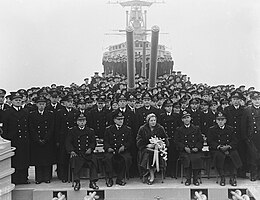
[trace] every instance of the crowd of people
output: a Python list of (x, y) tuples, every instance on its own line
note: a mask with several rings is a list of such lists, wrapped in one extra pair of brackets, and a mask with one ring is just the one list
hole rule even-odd
[[(127, 75), (127, 56), (125, 55), (118, 55), (114, 57), (108, 56), (104, 56), (102, 62), (102, 64), (104, 68), (104, 72), (106, 75), (111, 74), (115, 75), (118, 74)], [(174, 61), (173, 61), (171, 56), (166, 56), (166, 55), (157, 58), (157, 76), (160, 76), (164, 74), (170, 74), (170, 72), (174, 70), (173, 69)], [(143, 58), (141, 54), (136, 53), (135, 56), (135, 73), (141, 76), (142, 72), (142, 60)], [(149, 54), (146, 58), (146, 61), (145, 72), (147, 76), (149, 73), (149, 68), (150, 56)]]
[(108, 75), (103, 73), (101, 77), (96, 71), (93, 77), (84, 79), (84, 84), (78, 85), (73, 83), (68, 87), (54, 84), (46, 87), (34, 87), (7, 93), (4, 89), (0, 89), (0, 126), (3, 132), (2, 137), (11, 141), (12, 146), (16, 148), (15, 154), (12, 158), (12, 167), (16, 169), (12, 177), (12, 182), (16, 184), (28, 184), (28, 166), (35, 166), (35, 184), (50, 183), (52, 179), (52, 166), (56, 164), (57, 177), (64, 183), (68, 181), (68, 166), (72, 169), (75, 182), (74, 191), (80, 190), (80, 171), (83, 166), (90, 168), (90, 180), (89, 187), (95, 189), (99, 188), (97, 184), (100, 163), (95, 152), (97, 144), (102, 145), (104, 151), (101, 163), (107, 178), (106, 185), (111, 188), (114, 184), (113, 177), (117, 177), (115, 183), (122, 186), (126, 184), (124, 177), (141, 177), (144, 183), (153, 184), (156, 172), (162, 170), (166, 176), (172, 177), (176, 176), (176, 161), (180, 159), (185, 170), (186, 186), (192, 183), (198, 187), (201, 171), (204, 167), (202, 157), (204, 147), (208, 146), (211, 157), (211, 163), (216, 169), (220, 177), (220, 185), (225, 186), (227, 173), (230, 177), (229, 182), (233, 187), (237, 185), (237, 177), (246, 178), (246, 174), (250, 171), (250, 180), (255, 181), (260, 178), (260, 92), (256, 91), (254, 87), (247, 88), (243, 85), (236, 87), (232, 85), (226, 85), (210, 86), (206, 84), (192, 84), (188, 76), (174, 70), (172, 73), (159, 76), (155, 88), (149, 88), (147, 79), (137, 74), (135, 78), (135, 91), (127, 91), (127, 78), (123, 75)]

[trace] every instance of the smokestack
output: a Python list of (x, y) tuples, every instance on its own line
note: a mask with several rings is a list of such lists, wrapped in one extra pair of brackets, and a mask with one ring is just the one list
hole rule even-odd
[(133, 91), (135, 87), (135, 69), (134, 46), (134, 29), (132, 27), (128, 26), (126, 29), (126, 33), (127, 51), (127, 75), (128, 87), (128, 91)]
[(150, 61), (149, 76), (149, 89), (151, 89), (155, 87), (157, 75), (157, 59), (158, 47), (159, 31), (159, 27), (157, 26), (153, 26), (152, 29), (151, 46), (151, 57)]

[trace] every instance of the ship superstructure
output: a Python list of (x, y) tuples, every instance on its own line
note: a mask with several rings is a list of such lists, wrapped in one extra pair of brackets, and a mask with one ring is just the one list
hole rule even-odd
[[(111, 1), (108, 3), (116, 4), (120, 4), (122, 7), (127, 8), (126, 15), (126, 27), (132, 26), (134, 33), (134, 41), (135, 59), (136, 63), (135, 68), (135, 73), (146, 77), (148, 73), (142, 73), (141, 67), (144, 53), (145, 55), (147, 66), (145, 71), (148, 71), (149, 65), (150, 56), (151, 48), (151, 43), (147, 40), (147, 36), (149, 32), (147, 29), (147, 10), (143, 9), (151, 6), (155, 3), (162, 3), (157, 1), (149, 1), (133, 0), (131, 1)], [(126, 42), (121, 43), (109, 46), (107, 51), (103, 55), (103, 60), (104, 70), (105, 74), (126, 74), (126, 58), (127, 60)], [(158, 69), (157, 76), (167, 73), (171, 72), (173, 68), (173, 62), (171, 52), (167, 50), (166, 46), (159, 44), (158, 47)]]

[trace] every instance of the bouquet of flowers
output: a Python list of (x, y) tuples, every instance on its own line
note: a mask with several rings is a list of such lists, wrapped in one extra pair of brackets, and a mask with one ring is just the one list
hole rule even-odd
[(166, 139), (162, 138), (164, 139), (159, 138), (156, 136), (149, 138), (149, 142), (155, 146), (153, 150), (154, 152), (153, 163), (152, 165), (156, 164), (157, 171), (159, 171), (159, 153), (161, 157), (166, 161), (167, 161), (167, 149), (166, 145), (164, 141)]

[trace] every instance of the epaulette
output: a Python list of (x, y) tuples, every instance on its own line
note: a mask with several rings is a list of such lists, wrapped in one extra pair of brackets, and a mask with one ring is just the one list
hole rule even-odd
[(131, 127), (130, 127), (126, 125), (126, 127), (130, 130), (132, 130)]

